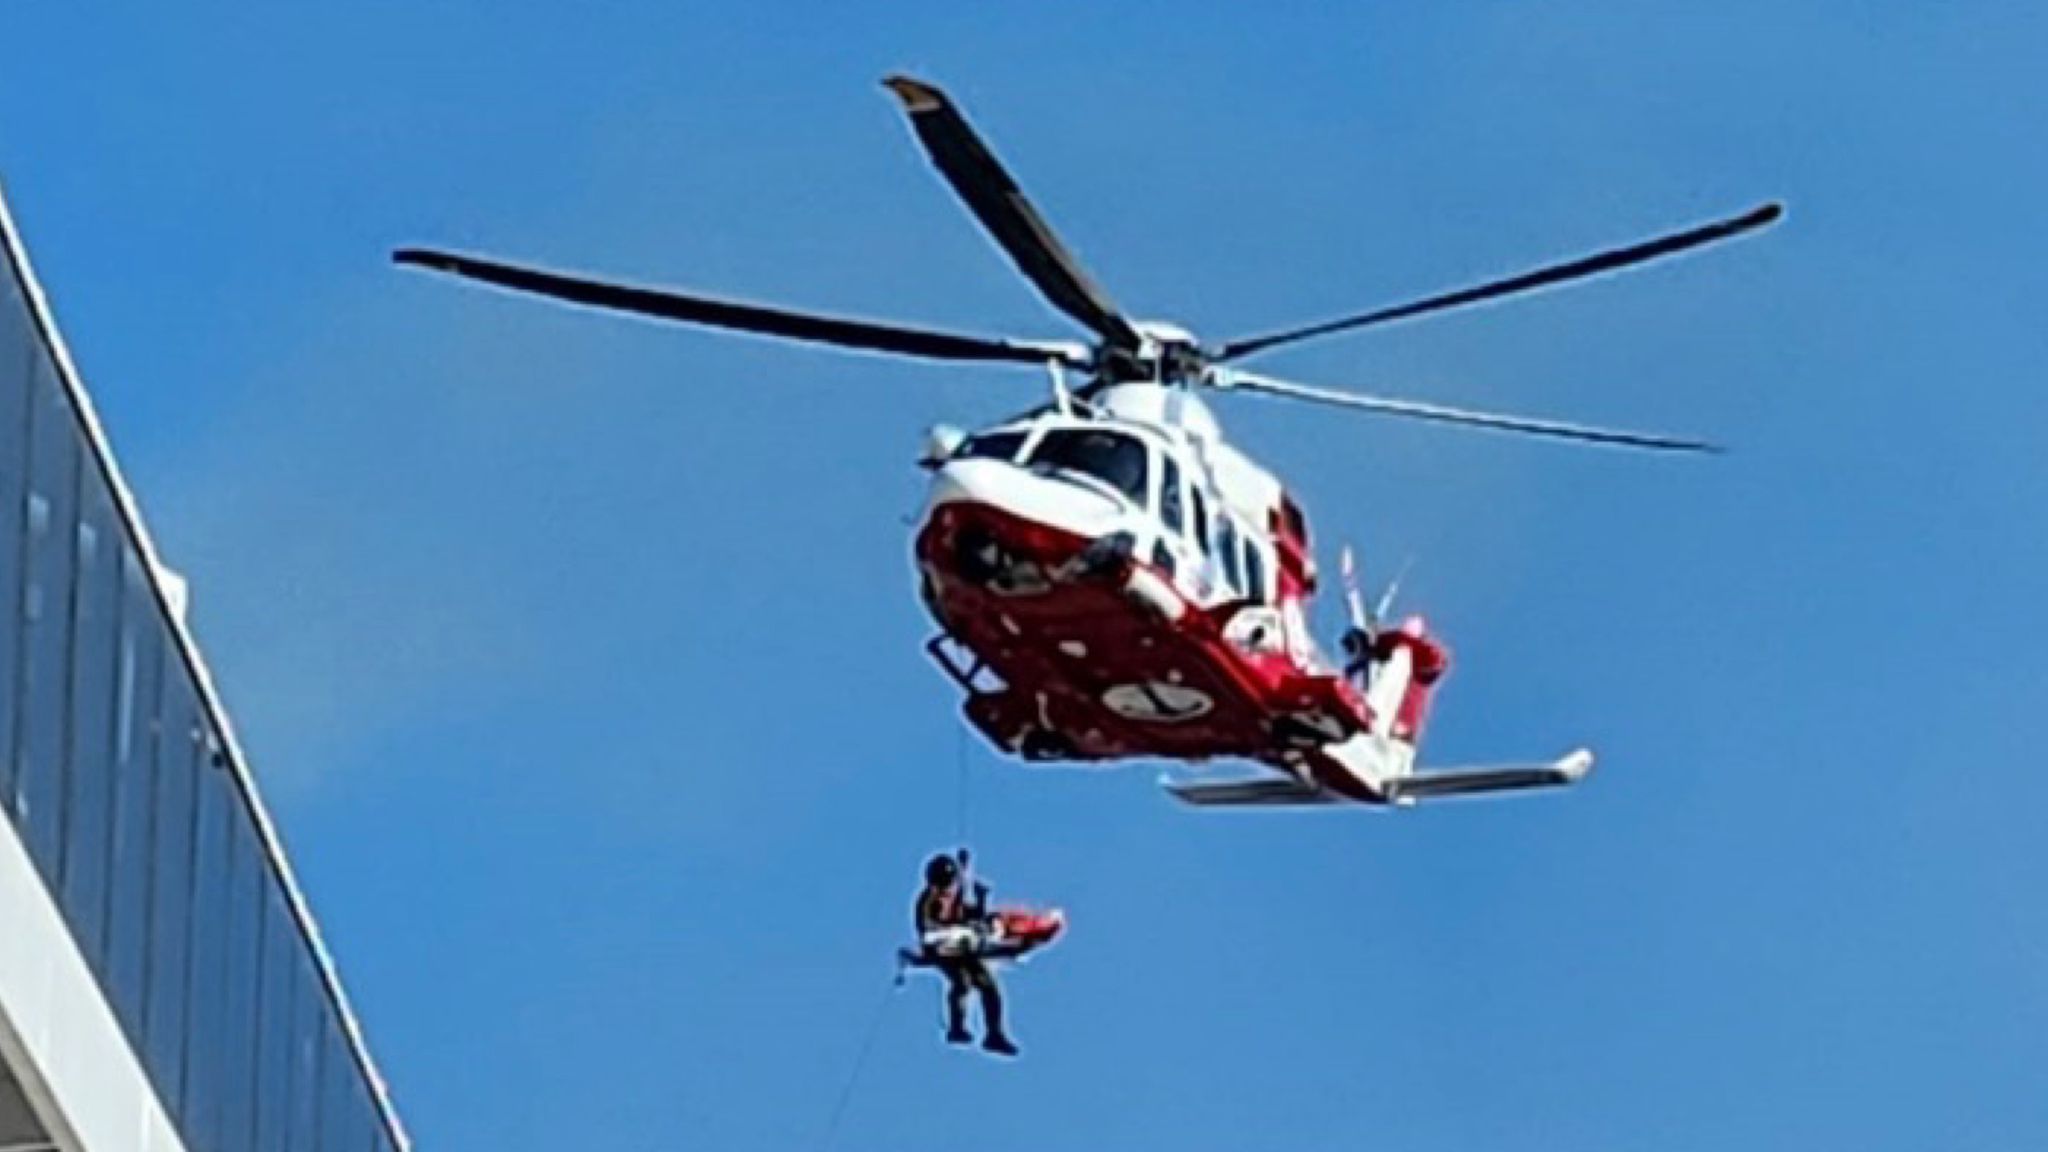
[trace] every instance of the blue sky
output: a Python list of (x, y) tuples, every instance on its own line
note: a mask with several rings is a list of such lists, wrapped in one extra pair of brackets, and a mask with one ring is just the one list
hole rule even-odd
[(1034, 375), (895, 364), (555, 311), (390, 270), (389, 247), (430, 242), (836, 310), (1027, 335), (1066, 335), (943, 190), (876, 81), (902, 67), (945, 82), (1120, 301), (1218, 338), (1362, 307), (1784, 197), (1792, 215), (1762, 240), (1568, 292), (1277, 354), (1265, 366), (1310, 380), (1709, 436), (1735, 448), (1717, 461), (1655, 459), (1236, 402), (1222, 416), (1303, 493), (1326, 549), (1352, 539), (1373, 565), (1413, 553), (1409, 596), (1457, 651), (1428, 752), (1449, 762), (1597, 746), (1603, 766), (1578, 793), (1386, 815), (1201, 817), (1173, 809), (1142, 766), (1117, 774), (1036, 773), (969, 749), (973, 838), (1003, 891), (1066, 904), (1073, 937), (1011, 980), (1027, 1060), (1007, 1068), (940, 1050), (930, 986), (894, 1000), (839, 1140), (842, 1148), (1733, 1148), (2004, 1149), (2048, 1143), (2048, 907), (2040, 898), (2048, 561), (2042, 149), (2048, 18), (2028, 4), (1460, 4), (1194, 12), (1163, 4), (909, 5), (856, 18), (821, 3), (747, 15), (649, 0), (604, 5), (363, 2), (343, 7), (41, 5), (11, 13), (0, 90), (0, 173), (166, 555), (193, 578), (197, 625), (419, 1147), (813, 1147), (885, 981), (921, 855), (953, 837), (958, 736), (951, 691), (925, 661), (907, 554), (921, 428), (990, 418), (1037, 400)]

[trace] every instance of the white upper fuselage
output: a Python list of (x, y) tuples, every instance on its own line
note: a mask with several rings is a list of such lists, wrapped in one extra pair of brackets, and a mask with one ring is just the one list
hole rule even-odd
[(1278, 564), (1271, 529), (1283, 493), (1278, 481), (1223, 441), (1214, 415), (1187, 389), (1129, 382), (1104, 389), (1090, 400), (1057, 404), (967, 436), (935, 469), (927, 511), (952, 501), (974, 501), (1088, 541), (1129, 532), (1136, 558), (1166, 572), (1186, 601), (1205, 606), (1239, 598), (1271, 603), (1278, 601)]

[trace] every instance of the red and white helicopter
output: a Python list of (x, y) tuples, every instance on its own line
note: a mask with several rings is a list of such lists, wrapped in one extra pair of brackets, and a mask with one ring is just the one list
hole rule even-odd
[(1053, 306), (1089, 330), (1091, 344), (967, 336), (605, 282), (434, 250), (401, 249), (395, 261), (588, 306), (762, 335), (912, 357), (1039, 366), (1051, 372), (1051, 403), (974, 434), (935, 428), (922, 461), (933, 477), (915, 548), (921, 598), (941, 630), (927, 648), (966, 693), (965, 714), (995, 746), (1030, 761), (1099, 762), (1148, 757), (1190, 762), (1238, 757), (1278, 770), (1240, 780), (1167, 782), (1180, 800), (1214, 807), (1390, 802), (1574, 783), (1592, 767), (1585, 749), (1547, 763), (1425, 770), (1415, 762), (1430, 695), (1449, 667), (1447, 651), (1418, 616), (1390, 624), (1366, 609), (1344, 556), (1349, 618), (1341, 664), (1326, 657), (1309, 636), (1306, 611), (1319, 582), (1305, 516), (1280, 481), (1225, 440), (1201, 392), (1250, 392), (1403, 417), (1641, 449), (1713, 451), (1696, 441), (1432, 405), (1298, 383), (1238, 368), (1250, 356), (1309, 339), (1505, 297), (1642, 263), (1761, 229), (1782, 215), (1775, 202), (1727, 219), (1468, 288), (1285, 331), (1208, 345), (1174, 325), (1130, 319), (1081, 268), (959, 111), (938, 87), (903, 76), (886, 80), (935, 166), (1005, 253)]

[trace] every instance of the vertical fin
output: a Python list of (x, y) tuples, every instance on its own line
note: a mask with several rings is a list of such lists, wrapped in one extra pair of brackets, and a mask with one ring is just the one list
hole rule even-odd
[(1412, 676), (1412, 653), (1406, 644), (1396, 646), (1385, 660), (1375, 665), (1371, 684), (1367, 692), (1367, 703), (1371, 716), (1373, 736), (1384, 739), (1391, 735)]

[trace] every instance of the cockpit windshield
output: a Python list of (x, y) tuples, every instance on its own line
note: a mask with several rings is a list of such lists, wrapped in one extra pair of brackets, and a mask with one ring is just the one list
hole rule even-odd
[(1068, 428), (1048, 430), (1031, 451), (1028, 464), (1033, 469), (1082, 475), (1105, 483), (1141, 507), (1148, 505), (1148, 452), (1143, 442), (1125, 434), (1097, 429)]
[(970, 437), (954, 454), (956, 458), (986, 458), (1013, 461), (1028, 435), (1022, 430), (1011, 430), (985, 433)]

